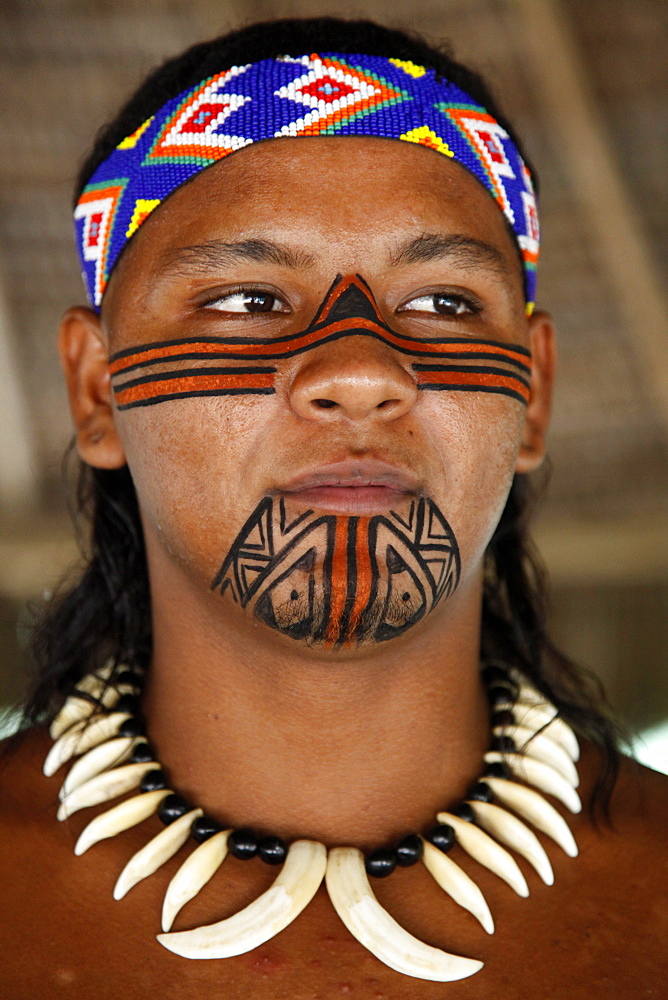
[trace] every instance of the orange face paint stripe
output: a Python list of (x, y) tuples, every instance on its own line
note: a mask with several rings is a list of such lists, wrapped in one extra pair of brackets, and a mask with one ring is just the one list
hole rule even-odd
[(458, 389), (467, 388), (471, 391), (504, 391), (514, 396), (520, 397), (522, 401), (528, 402), (530, 397), (530, 390), (524, 381), (510, 374), (506, 376), (488, 373), (483, 373), (443, 371), (433, 372), (415, 372), (418, 388), (431, 389)]
[[(297, 336), (286, 342), (268, 341), (230, 344), (230, 351), (221, 351), (220, 347), (229, 342), (221, 338), (211, 342), (178, 342), (157, 348), (149, 346), (131, 355), (111, 361), (109, 368), (112, 377), (152, 363), (201, 359), (241, 360), (245, 357), (272, 360), (294, 355), (315, 347), (331, 339), (339, 339), (343, 336), (373, 336), (406, 354), (482, 358), (493, 360), (505, 360), (515, 364), (524, 371), (528, 371), (528, 353), (522, 348), (468, 339), (454, 340), (443, 343), (404, 337), (386, 331), (371, 321), (360, 318), (353, 329), (348, 321), (340, 321), (303, 336)], [(181, 349), (187, 344), (188, 348), (185, 352)]]
[(346, 630), (347, 638), (354, 636), (363, 612), (366, 608), (371, 595), (372, 581), (372, 574), (369, 541), (369, 517), (359, 517), (355, 542), (355, 563), (356, 591)]
[(182, 398), (193, 395), (234, 394), (249, 392), (274, 393), (274, 373), (258, 374), (235, 374), (230, 372), (224, 374), (208, 375), (200, 374), (183, 377), (159, 379), (132, 385), (126, 388), (122, 386), (115, 389), (115, 399), (120, 409), (149, 402), (157, 402), (159, 397), (166, 399), (175, 397)]
[(341, 620), (346, 601), (348, 582), (348, 538), (349, 518), (345, 516), (338, 516), (335, 523), (335, 536), (332, 556), (330, 613), (325, 632), (325, 641), (333, 644), (337, 642), (340, 634)]

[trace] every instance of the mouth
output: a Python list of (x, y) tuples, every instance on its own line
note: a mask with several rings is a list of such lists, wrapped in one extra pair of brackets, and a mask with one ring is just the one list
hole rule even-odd
[(375, 460), (348, 460), (341, 462), (327, 464), (307, 471), (279, 486), (275, 492), (303, 505), (341, 513), (358, 514), (371, 514), (386, 510), (415, 498), (419, 488), (419, 480), (414, 474), (387, 463)]

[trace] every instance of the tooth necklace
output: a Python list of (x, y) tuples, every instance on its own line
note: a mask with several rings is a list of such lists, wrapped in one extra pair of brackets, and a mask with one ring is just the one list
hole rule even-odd
[[(565, 819), (537, 790), (553, 796), (574, 814), (581, 810), (576, 766), (580, 751), (573, 730), (560, 718), (554, 705), (537, 692), (515, 668), (493, 664), (482, 669), (492, 712), (492, 748), (484, 756), (483, 774), (458, 806), (437, 814), (437, 824), (423, 835), (411, 833), (394, 846), (380, 848), (366, 854), (351, 845), (328, 849), (321, 843), (301, 838), (288, 845), (276, 835), (259, 838), (249, 828), (227, 829), (173, 791), (148, 742), (138, 712), (143, 672), (109, 665), (79, 682), (51, 724), (50, 734), (55, 741), (44, 763), (44, 773), (51, 777), (66, 761), (78, 756), (61, 787), (58, 820), (64, 820), (80, 809), (95, 806), (137, 789), (140, 793), (96, 816), (83, 830), (73, 850), (79, 856), (101, 840), (115, 836), (157, 813), (165, 827), (127, 862), (116, 883), (113, 897), (118, 899), (171, 858), (191, 837), (197, 845), (171, 880), (164, 899), (160, 944), (176, 954), (190, 959), (223, 958), (245, 953), (263, 944), (289, 925), (313, 899), (324, 878), (334, 909), (355, 938), (386, 965), (407, 976), (442, 982), (464, 979), (483, 967), (480, 961), (448, 953), (418, 940), (399, 925), (375, 898), (368, 877), (388, 877), (397, 866), (408, 867), (421, 860), (438, 884), (457, 904), (470, 912), (490, 935), (495, 930), (491, 912), (478, 886), (447, 854), (456, 843), (476, 861), (505, 881), (521, 897), (529, 896), (527, 883), (508, 846), (526, 859), (547, 886), (553, 883), (552, 867), (544, 848), (524, 820), (552, 839), (572, 858), (579, 852)], [(259, 856), (266, 864), (283, 866), (273, 885), (246, 908), (220, 922), (180, 932), (169, 932), (178, 913), (215, 874), (228, 853), (242, 860)]]

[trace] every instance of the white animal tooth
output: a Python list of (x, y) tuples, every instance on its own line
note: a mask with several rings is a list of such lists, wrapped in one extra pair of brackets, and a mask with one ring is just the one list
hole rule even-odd
[(170, 882), (165, 896), (162, 913), (162, 928), (165, 933), (170, 931), (176, 917), (184, 905), (194, 897), (214, 875), (224, 860), (228, 852), (228, 837), (232, 831), (229, 829), (215, 834), (201, 844), (188, 856)]
[(83, 808), (91, 807), (106, 802), (123, 794), (137, 787), (146, 773), (156, 768), (156, 762), (141, 762), (115, 768), (97, 775), (73, 791), (62, 801), (57, 814), (58, 820), (64, 820)]
[(138, 824), (156, 812), (162, 800), (167, 796), (172, 794), (171, 790), (164, 789), (141, 794), (125, 800), (103, 813), (95, 817), (84, 829), (78, 839), (74, 849), (75, 855), (81, 855), (95, 844), (104, 839), (110, 838)]
[(521, 854), (535, 869), (545, 884), (550, 885), (554, 884), (554, 876), (548, 856), (535, 835), (522, 821), (501, 807), (486, 802), (470, 801), (468, 803), (473, 809), (477, 822), (492, 835)]
[(103, 684), (109, 681), (113, 674), (115, 669), (115, 665), (113, 660), (108, 660), (103, 666), (88, 674), (75, 683), (78, 689), (84, 690), (93, 695), (97, 695)]
[(543, 833), (550, 837), (571, 857), (577, 857), (578, 849), (573, 834), (565, 821), (555, 808), (538, 793), (532, 789), (508, 780), (486, 776), (484, 780), (490, 787), (496, 800), (511, 808)]
[(450, 825), (454, 829), (458, 844), (476, 861), (505, 881), (521, 898), (529, 897), (529, 889), (524, 876), (512, 855), (486, 833), (474, 824), (464, 820), (448, 812), (439, 812), (437, 816), (437, 822)]
[(292, 843), (281, 871), (272, 886), (248, 906), (232, 916), (217, 923), (187, 931), (157, 935), (157, 940), (170, 951), (187, 958), (198, 959), (224, 958), (248, 952), (268, 941), (291, 923), (302, 911), (316, 894), (324, 876), (327, 863), (327, 854), (325, 846), (315, 841), (299, 840)]
[(75, 789), (97, 775), (110, 768), (124, 763), (130, 756), (140, 738), (134, 737), (117, 737), (93, 748), (77, 760), (70, 769), (60, 790), (59, 797), (62, 802)]
[(556, 713), (556, 709), (542, 705), (527, 704), (520, 701), (513, 704), (513, 711), (517, 724), (529, 728), (535, 731), (542, 729), (554, 740), (561, 744), (573, 761), (577, 762), (580, 755), (579, 745), (576, 737), (570, 726)]
[(403, 974), (426, 980), (448, 982), (466, 978), (482, 968), (482, 962), (451, 954), (428, 945), (416, 938), (399, 925), (380, 904), (372, 892), (365, 870), (364, 855), (355, 847), (337, 847), (330, 850), (327, 865), (326, 879), (329, 895), (336, 911), (348, 929), (361, 944), (389, 967)]
[(515, 776), (548, 794), (552, 795), (564, 804), (572, 813), (579, 813), (582, 807), (580, 799), (575, 789), (557, 772), (551, 767), (543, 762), (519, 753), (490, 751), (483, 756), (486, 763), (505, 762)]
[(116, 734), (121, 723), (130, 717), (130, 713), (114, 712), (88, 723), (86, 719), (76, 725), (57, 740), (50, 749), (44, 764), (43, 771), (46, 776), (51, 776), (66, 762), (73, 756), (78, 756), (95, 746), (105, 741)]
[(131, 888), (157, 870), (179, 850), (187, 840), (194, 820), (203, 815), (203, 809), (197, 808), (188, 812), (172, 822), (154, 837), (127, 862), (116, 883), (113, 894), (116, 900), (123, 898)]
[(50, 726), (49, 733), (52, 739), (56, 740), (65, 733), (77, 722), (87, 719), (99, 709), (101, 705), (107, 708), (111, 708), (120, 699), (121, 691), (109, 686), (95, 696), (98, 700), (94, 702), (75, 693), (70, 695)]
[(550, 737), (548, 732), (536, 732), (532, 729), (520, 725), (508, 727), (500, 726), (493, 728), (493, 735), (498, 736), (507, 735), (512, 737), (518, 750), (524, 754), (547, 763), (557, 771), (574, 787), (579, 786), (579, 777), (576, 767), (571, 758), (562, 745)]
[(494, 930), (494, 922), (487, 903), (481, 891), (475, 882), (454, 862), (444, 853), (428, 841), (423, 839), (423, 845), (424, 849), (422, 859), (425, 865), (436, 881), (447, 894), (457, 903), (476, 917), (488, 934), (492, 934)]

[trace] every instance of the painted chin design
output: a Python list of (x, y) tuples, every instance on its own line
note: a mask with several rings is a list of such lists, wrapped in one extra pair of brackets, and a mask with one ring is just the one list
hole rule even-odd
[(406, 509), (372, 516), (347, 516), (292, 509), (286, 499), (264, 497), (241, 530), (211, 585), (249, 611), (259, 621), (293, 639), (335, 647), (370, 642), (383, 642), (402, 634), (426, 616), (442, 598), (451, 595), (459, 583), (460, 559), (455, 535), (437, 506), (426, 498), (406, 502)]

